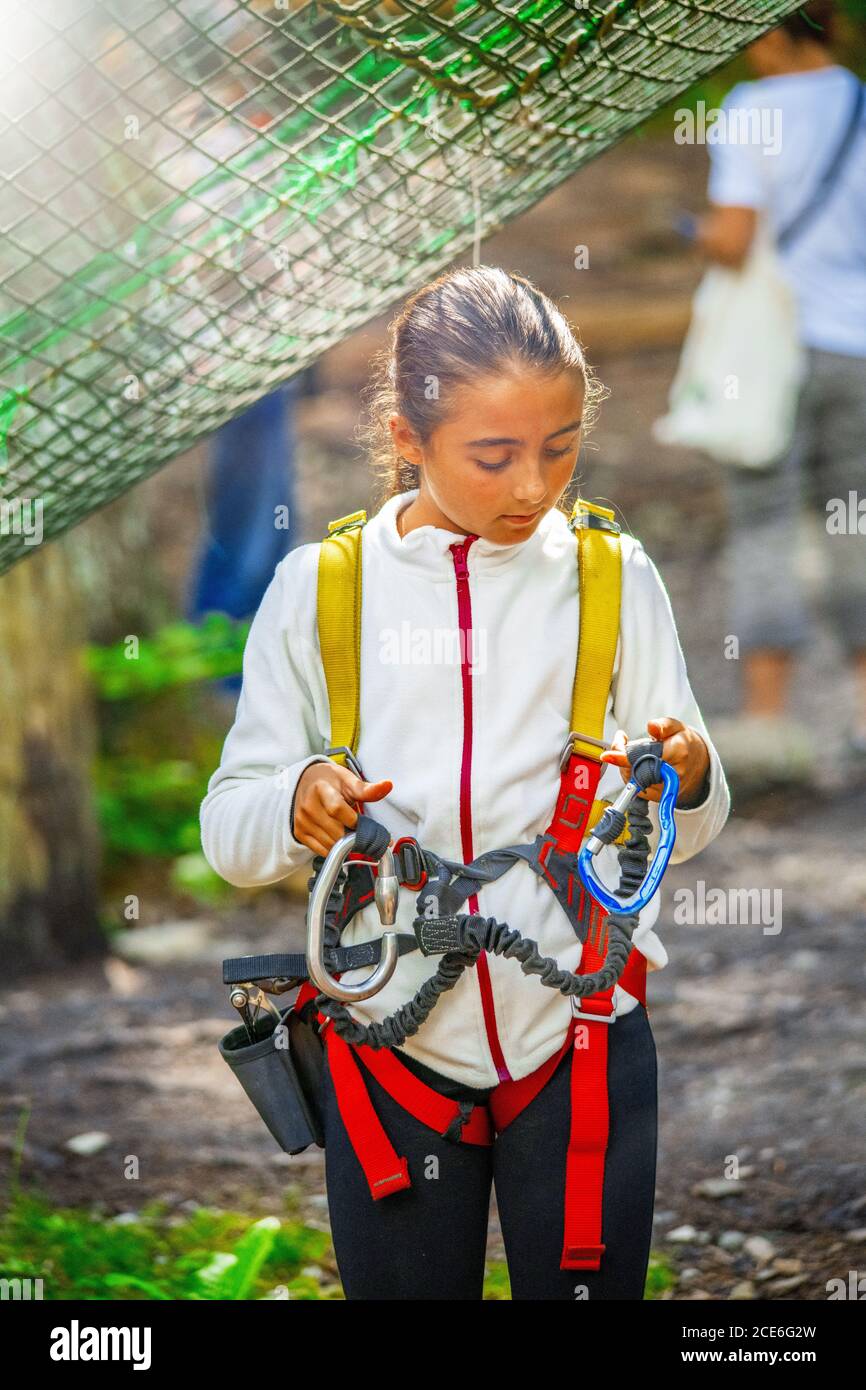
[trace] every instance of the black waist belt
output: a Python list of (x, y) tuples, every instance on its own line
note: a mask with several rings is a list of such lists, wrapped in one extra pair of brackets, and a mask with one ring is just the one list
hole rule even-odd
[[(305, 953), (299, 952), (240, 957), (223, 961), (223, 982), (227, 985), (275, 978), (291, 978), (301, 981), (309, 978)], [(355, 968), (376, 965), (381, 960), (382, 938), (346, 947), (326, 948), (324, 952), (325, 962), (331, 973), (341, 973)], [(397, 932), (398, 957), (418, 948), (418, 943), (414, 934)]]

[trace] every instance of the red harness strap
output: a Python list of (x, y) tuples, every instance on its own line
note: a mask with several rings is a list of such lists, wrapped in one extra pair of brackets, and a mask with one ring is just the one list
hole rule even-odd
[[(560, 1264), (561, 1269), (598, 1270), (605, 1247), (601, 1240), (604, 1171), (609, 1129), (609, 1110), (607, 1086), (608, 1033), (609, 1024), (604, 1021), (613, 1011), (611, 989), (577, 1001), (577, 1012), (587, 1014), (593, 1025), (576, 1017), (573, 1041), (570, 1098), (570, 1132), (566, 1163), (566, 1197), (563, 1246)], [(605, 914), (593, 903), (590, 912), (590, 927), (585, 941), (578, 973), (585, 974), (599, 967), (603, 958), (593, 937), (593, 918), (599, 927)]]
[(348, 1044), (329, 1026), (325, 1032), (329, 1067), (339, 1110), (354, 1150), (363, 1169), (373, 1198), (377, 1200), (395, 1191), (411, 1186), (407, 1159), (397, 1155), (376, 1115), (364, 1082)]
[[(390, 1049), (377, 1050), (365, 1045), (352, 1045), (351, 1052), (359, 1058), (384, 1089), (406, 1110), (417, 1119), (442, 1134), (460, 1114), (460, 1105), (455, 1101), (443, 1096), (425, 1083), (400, 1062)], [(489, 1147), (493, 1140), (490, 1118), (485, 1107), (475, 1105), (460, 1134), (461, 1142)], [(328, 1028), (325, 1035), (329, 1048), (333, 1047), (333, 1029)]]
[[(378, 1117), (358, 1066), (359, 1059), (391, 1096), (420, 1122), (443, 1134), (461, 1113), (459, 1104), (429, 1087), (412, 1073), (387, 1049), (376, 1050), (366, 1045), (349, 1045), (337, 1034), (324, 1014), (317, 1012), (318, 1022), (324, 1025), (323, 1033), (338, 1108), (352, 1146), (364, 1171), (372, 1197), (376, 1200), (411, 1185), (406, 1158), (397, 1155)], [(488, 1147), (494, 1141), (490, 1117), (485, 1106), (475, 1106), (461, 1128), (460, 1141)], [(305, 981), (296, 999), (295, 1008), (300, 1009), (318, 990)]]

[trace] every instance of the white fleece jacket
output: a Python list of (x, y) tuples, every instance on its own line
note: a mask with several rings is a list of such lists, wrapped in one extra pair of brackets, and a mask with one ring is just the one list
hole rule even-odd
[[(528, 539), (504, 545), (426, 525), (399, 536), (395, 517), (418, 494), (415, 490), (390, 499), (364, 527), (359, 761), (367, 780), (392, 779), (388, 797), (364, 808), (396, 837), (405, 835), (455, 861), (512, 843), (530, 842), (549, 825), (559, 787), (559, 755), (569, 730), (579, 625), (577, 545), (563, 512), (550, 509)], [(200, 809), (205, 857), (219, 875), (236, 886), (267, 886), (311, 861), (314, 853), (293, 837), (291, 811), (299, 774), (329, 746), (329, 705), (316, 625), (318, 542), (297, 547), (279, 563), (249, 630), (236, 716)], [(656, 568), (638, 540), (623, 534), (620, 632), (604, 732), (609, 740), (620, 726), (633, 738), (647, 734), (647, 720), (668, 714), (697, 729), (707, 742), (712, 762), (708, 796), (697, 808), (676, 811), (675, 863), (697, 855), (721, 830), (730, 812), (729, 786), (689, 683), (669, 598)], [(560, 1048), (571, 1018), (571, 1000), (522, 973), (516, 961), (484, 953), (477, 968), (469, 968), (405, 1046), (405, 1053), (472, 1088), (527, 1076)], [(478, 910), (518, 929), (573, 972), (583, 949), (551, 889), (522, 862), (478, 894)], [(374, 997), (348, 1007), (361, 1022), (380, 1021), (413, 995), (437, 964), (417, 951), (401, 957), (389, 984)], [(658, 892), (642, 912), (633, 940), (652, 970), (665, 967), (668, 955), (653, 929), (661, 904)], [(373, 903), (355, 916), (342, 935), (344, 946), (379, 937), (383, 929)], [(454, 546), (467, 558), (472, 636), (460, 633)], [(613, 889), (619, 884), (617, 849), (611, 845), (596, 856), (597, 873)], [(401, 888), (396, 929), (411, 933), (417, 893)], [(618, 767), (607, 767), (596, 796), (614, 798), (624, 784)], [(617, 986), (613, 999), (620, 1015), (636, 1007), (637, 999)], [(344, 973), (343, 980), (355, 984), (369, 975), (369, 967)], [(659, 805), (649, 802), (656, 847)], [(465, 682), (460, 657), (472, 664)]]

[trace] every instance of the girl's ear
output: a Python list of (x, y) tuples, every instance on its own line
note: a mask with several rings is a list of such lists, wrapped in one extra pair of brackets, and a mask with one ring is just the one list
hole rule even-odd
[(420, 466), (421, 460), (421, 451), (418, 447), (414, 432), (404, 416), (396, 414), (388, 418), (393, 442), (399, 458), (408, 466)]

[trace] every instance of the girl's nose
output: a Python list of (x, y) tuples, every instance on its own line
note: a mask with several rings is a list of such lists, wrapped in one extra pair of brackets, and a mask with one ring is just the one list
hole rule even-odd
[(544, 479), (539, 473), (533, 473), (518, 481), (514, 486), (514, 493), (515, 501), (533, 508), (539, 506), (543, 500), (546, 492), (546, 487)]

